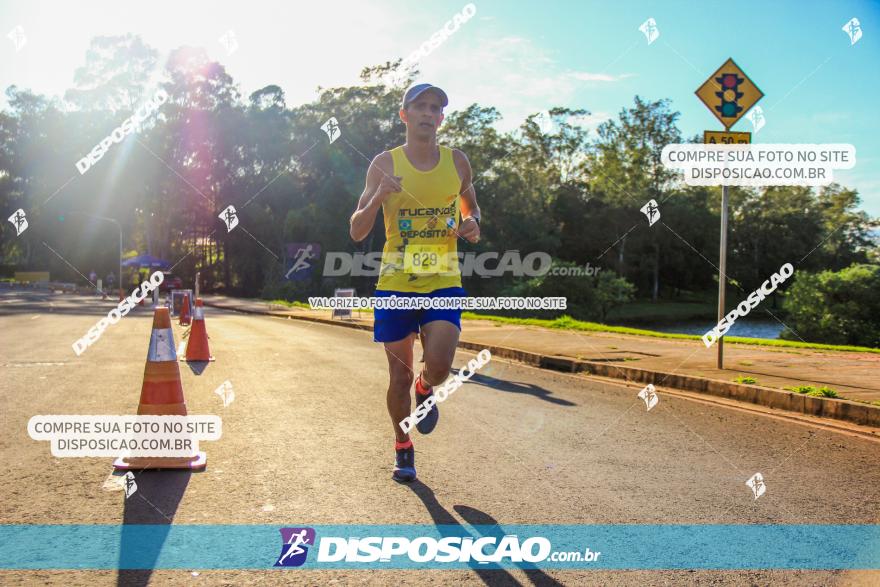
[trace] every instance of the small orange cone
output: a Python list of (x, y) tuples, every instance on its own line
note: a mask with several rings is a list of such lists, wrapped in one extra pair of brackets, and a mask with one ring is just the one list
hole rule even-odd
[(204, 318), (204, 312), (202, 298), (197, 298), (192, 320), (192, 324), (186, 346), (185, 359), (188, 362), (214, 361), (214, 357), (210, 353), (208, 339)]
[(179, 326), (186, 326), (190, 325), (191, 321), (190, 308), (190, 302), (188, 294), (185, 293), (183, 299), (179, 320)]
[[(187, 416), (187, 411), (180, 376), (169, 309), (161, 306), (155, 310), (153, 324), (137, 415), (174, 415)], [(195, 469), (204, 468), (206, 464), (206, 453), (198, 452), (194, 457), (120, 457), (114, 463), (114, 468), (123, 470), (132, 469), (149, 469), (176, 468)]]

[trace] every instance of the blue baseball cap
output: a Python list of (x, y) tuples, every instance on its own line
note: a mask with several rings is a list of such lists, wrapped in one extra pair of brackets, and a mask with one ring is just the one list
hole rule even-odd
[(422, 83), (411, 86), (405, 93), (402, 102), (402, 108), (406, 108), (407, 105), (419, 97), (423, 93), (428, 90), (435, 90), (440, 97), (443, 108), (448, 105), (448, 98), (445, 92), (440, 88), (428, 83)]

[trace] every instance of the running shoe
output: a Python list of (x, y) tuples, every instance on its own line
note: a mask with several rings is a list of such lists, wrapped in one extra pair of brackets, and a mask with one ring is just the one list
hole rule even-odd
[(416, 478), (416, 472), (414, 462), (414, 449), (411, 443), (409, 447), (396, 449), (396, 454), (395, 465), (392, 476), (393, 480), (400, 482), (413, 482)]

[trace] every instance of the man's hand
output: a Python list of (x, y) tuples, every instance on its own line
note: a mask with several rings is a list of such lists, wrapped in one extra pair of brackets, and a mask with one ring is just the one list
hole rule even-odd
[(480, 239), (480, 226), (473, 217), (465, 219), (461, 223), (458, 232), (459, 236), (472, 243), (477, 243)]
[(389, 152), (385, 151), (375, 157), (368, 168), (364, 191), (359, 198), (357, 207), (350, 219), (350, 235), (354, 241), (359, 242), (366, 238), (373, 227), (378, 210), (389, 197), (393, 193), (402, 191), (401, 177), (393, 176), (393, 161)]
[(389, 198), (391, 194), (403, 191), (402, 186), (402, 177), (398, 176), (388, 175), (383, 174), (380, 183), (374, 196), (373, 201), (378, 204), (382, 204)]

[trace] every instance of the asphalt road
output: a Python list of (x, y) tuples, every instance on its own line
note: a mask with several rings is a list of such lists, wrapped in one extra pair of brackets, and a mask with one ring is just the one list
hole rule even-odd
[[(634, 387), (542, 370), (496, 359), (441, 405), (441, 423), (430, 437), (414, 436), (419, 482), (406, 487), (390, 480), (393, 452), (391, 423), (385, 407), (387, 372), (384, 353), (365, 331), (207, 309), (207, 327), (215, 360), (200, 375), (180, 364), (189, 413), (222, 415), (223, 438), (201, 444), (209, 458), (205, 473), (138, 472), (138, 492), (129, 499), (105, 486), (112, 458), (52, 458), (48, 444), (28, 438), (27, 419), (36, 414), (133, 414), (138, 402), (152, 318), (150, 310), (140, 308), (110, 328), (79, 358), (70, 347), (113, 305), (84, 297), (7, 291), (0, 294), (0, 418), (0, 524), (117, 524), (128, 523), (317, 525), (322, 524), (637, 524), (878, 523), (880, 508), (880, 442), (661, 393), (660, 405), (648, 412)], [(0, 571), (0, 583), (13, 585), (318, 584), (658, 585), (671, 584), (877, 584), (878, 572), (774, 571), (563, 572), (474, 570), (462, 571), (134, 571)], [(754, 472), (762, 472), (769, 490), (756, 501), (745, 482)], [(236, 398), (226, 409), (214, 390), (228, 379)], [(456, 368), (476, 353), (459, 352)], [(174, 327), (178, 344), (183, 329)]]

